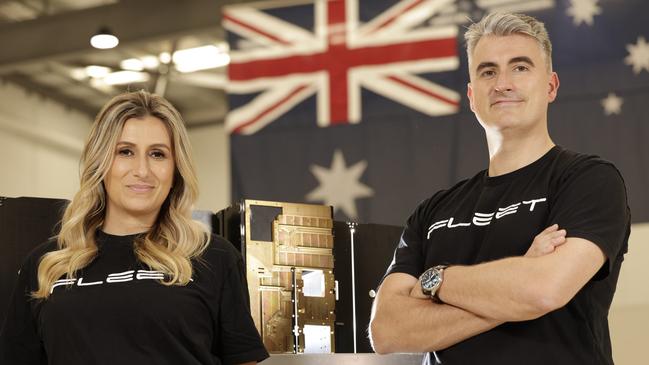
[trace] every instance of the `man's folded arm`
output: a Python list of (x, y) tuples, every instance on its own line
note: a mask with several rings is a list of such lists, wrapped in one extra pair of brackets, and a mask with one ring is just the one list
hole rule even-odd
[(563, 245), (557, 247), (552, 253), (537, 257), (513, 257), (470, 266), (451, 266), (444, 271), (444, 280), (439, 290), (438, 294), (442, 301), (480, 316), (502, 321), (521, 321), (533, 319), (564, 306), (600, 269), (606, 261), (606, 257), (602, 249), (592, 242), (583, 238), (569, 237)]
[(425, 352), (436, 351), (446, 348), (473, 336), (487, 331), (499, 325), (501, 321), (481, 317), (462, 309), (450, 305), (433, 303), (430, 298), (423, 297), (423, 292), (419, 298), (411, 296), (411, 292), (418, 283), (418, 279), (408, 274), (402, 273), (392, 273), (385, 278), (374, 301), (370, 326), (370, 339), (375, 351), (380, 354), (398, 352)]

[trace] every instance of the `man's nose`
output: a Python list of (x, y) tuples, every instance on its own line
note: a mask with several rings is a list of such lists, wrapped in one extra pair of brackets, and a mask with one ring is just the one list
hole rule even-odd
[(496, 82), (494, 86), (494, 90), (497, 92), (503, 92), (512, 91), (514, 88), (511, 78), (506, 72), (503, 72), (498, 74), (496, 78)]

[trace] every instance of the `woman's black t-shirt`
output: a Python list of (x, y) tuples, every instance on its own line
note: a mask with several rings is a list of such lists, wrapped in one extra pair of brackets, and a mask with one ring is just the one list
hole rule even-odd
[(37, 288), (37, 272), (39, 260), (45, 253), (56, 249), (56, 243), (51, 241), (39, 246), (27, 259), (22, 267), (0, 338), (0, 357), (2, 364), (200, 364), (204, 365), (233, 364), (262, 360), (268, 357), (249, 312), (249, 303), (242, 256), (229, 242), (218, 236), (212, 234), (211, 243), (198, 260), (193, 261), (193, 277), (186, 286), (166, 286), (160, 283), (164, 274), (149, 269), (137, 260), (133, 250), (133, 242), (137, 235), (116, 236), (97, 231), (98, 256), (92, 263), (78, 273), (75, 279), (56, 281), (48, 300), (33, 300), (29, 294)]

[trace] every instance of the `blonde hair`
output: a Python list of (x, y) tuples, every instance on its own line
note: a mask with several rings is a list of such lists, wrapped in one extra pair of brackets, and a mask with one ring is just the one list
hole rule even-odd
[(96, 231), (103, 226), (107, 197), (103, 182), (112, 164), (118, 139), (126, 121), (132, 118), (156, 117), (165, 124), (170, 134), (175, 164), (174, 184), (161, 208), (156, 221), (149, 231), (134, 242), (134, 251), (138, 259), (152, 269), (167, 273), (164, 285), (186, 285), (191, 278), (193, 270), (191, 259), (199, 256), (209, 244), (209, 237), (204, 226), (191, 219), (191, 209), (198, 195), (198, 183), (192, 158), (189, 140), (181, 115), (168, 101), (161, 97), (144, 91), (120, 94), (110, 100), (97, 115), (85, 144), (80, 161), (80, 188), (66, 209), (62, 219), (60, 232), (57, 238), (58, 250), (47, 253), (42, 258), (38, 267), (38, 290), (32, 293), (33, 298), (48, 298), (54, 282), (64, 275), (68, 278), (74, 278), (78, 270), (87, 266), (96, 258), (98, 250), (95, 238)]
[(547, 31), (543, 23), (530, 16), (522, 14), (494, 12), (487, 15), (479, 22), (470, 25), (464, 35), (467, 49), (467, 54), (470, 64), (473, 51), (481, 38), (488, 35), (503, 36), (507, 36), (516, 34), (528, 36), (536, 40), (545, 55), (548, 72), (552, 72), (552, 45)]

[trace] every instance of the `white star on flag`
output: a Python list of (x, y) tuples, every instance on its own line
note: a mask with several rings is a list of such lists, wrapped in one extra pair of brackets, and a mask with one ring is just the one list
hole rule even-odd
[(601, 14), (601, 8), (597, 4), (597, 0), (570, 0), (571, 6), (566, 10), (567, 14), (573, 17), (573, 23), (578, 27), (581, 23), (585, 23), (592, 26), (593, 22), (593, 16)]
[(342, 151), (335, 150), (332, 161), (331, 167), (329, 169), (316, 165), (311, 165), (310, 169), (319, 182), (319, 186), (306, 195), (307, 201), (323, 201), (325, 205), (330, 205), (334, 207), (334, 212), (340, 209), (349, 219), (355, 219), (358, 217), (355, 200), (361, 198), (373, 196), (373, 189), (362, 183), (359, 180), (367, 166), (367, 162), (364, 160), (358, 162), (352, 166), (347, 167)]
[(604, 109), (605, 114), (608, 116), (614, 114), (621, 114), (621, 108), (623, 103), (623, 99), (618, 96), (614, 93), (609, 93), (607, 97), (601, 100), (601, 103)]
[(643, 36), (639, 36), (636, 44), (627, 44), (626, 48), (630, 54), (625, 58), (625, 63), (632, 66), (635, 74), (638, 74), (644, 69), (649, 72), (649, 45)]

